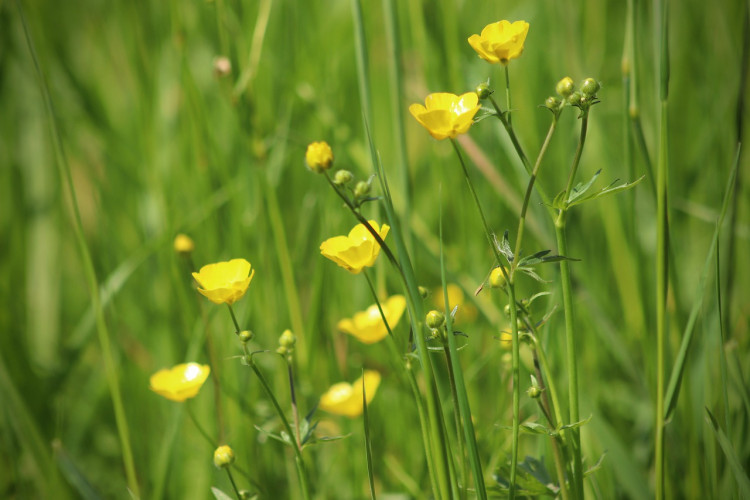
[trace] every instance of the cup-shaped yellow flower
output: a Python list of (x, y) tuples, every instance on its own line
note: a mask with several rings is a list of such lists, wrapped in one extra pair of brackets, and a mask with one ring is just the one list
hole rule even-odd
[(451, 93), (434, 93), (427, 96), (425, 100), (425, 105), (414, 103), (409, 107), (409, 111), (414, 117), (435, 139), (440, 140), (447, 138), (454, 138), (461, 134), (466, 133), (472, 124), (474, 116), (481, 107), (478, 101), (478, 95), (474, 92), (469, 92), (459, 96)]
[[(350, 418), (354, 418), (362, 414), (363, 410), (363, 397), (362, 386), (363, 378), (360, 377), (351, 384), (345, 382), (341, 382), (333, 385), (328, 390), (321, 398), (319, 404), (320, 409), (333, 414), (346, 416)], [(364, 384), (367, 404), (369, 405), (373, 398), (379, 386), (381, 380), (381, 376), (379, 372), (371, 370), (365, 370), (364, 375)]]
[(309, 144), (306, 151), (305, 158), (306, 164), (310, 170), (319, 173), (329, 169), (332, 165), (334, 159), (332, 150), (329, 144), (323, 141), (317, 141)]
[(246, 259), (235, 259), (225, 262), (220, 262), (203, 266), (198, 273), (191, 273), (200, 286), (198, 291), (216, 304), (232, 304), (241, 298), (245, 293), (254, 275), (255, 271), (251, 269), (251, 265)]
[[(351, 335), (366, 344), (370, 344), (378, 342), (387, 336), (387, 329), (378, 309), (377, 304), (373, 304), (364, 311), (358, 312), (351, 319), (347, 318), (338, 322), (337, 326), (339, 330)], [(383, 312), (391, 329), (395, 328), (396, 325), (402, 316), (406, 306), (406, 301), (403, 295), (393, 295), (386, 300), (382, 305)]]
[(506, 20), (501, 21), (485, 26), (479, 35), (475, 34), (468, 38), (468, 42), (481, 58), (491, 63), (500, 63), (506, 66), (511, 59), (520, 57), (524, 48), (524, 44), (529, 28), (529, 24), (524, 21), (516, 21), (512, 23)]
[(174, 244), (174, 249), (177, 253), (184, 254), (188, 254), (194, 251), (195, 246), (193, 240), (188, 236), (184, 234), (179, 234), (175, 237)]
[[(372, 267), (380, 252), (380, 245), (364, 224), (358, 224), (349, 232), (348, 236), (338, 236), (328, 239), (321, 244), (320, 249), (322, 255), (354, 274), (358, 274), (366, 267)], [(386, 224), (380, 225), (370, 219), (369, 223), (383, 241), (391, 228)]]
[(163, 369), (153, 374), (150, 378), (150, 389), (160, 395), (173, 401), (182, 402), (197, 395), (200, 389), (210, 373), (210, 366), (191, 362), (184, 364), (180, 364), (168, 369)]

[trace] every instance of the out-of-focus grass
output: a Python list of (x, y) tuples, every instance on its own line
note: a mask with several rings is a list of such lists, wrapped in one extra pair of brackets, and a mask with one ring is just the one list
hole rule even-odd
[[(384, 372), (384, 381), (369, 411), (376, 485), (384, 492), (409, 492), (429, 485), (415, 407), (390, 367), (384, 345), (364, 346), (335, 332), (335, 321), (371, 304), (366, 284), (324, 261), (317, 251), (321, 240), (347, 231), (354, 224), (322, 181), (301, 166), (305, 145), (322, 138), (334, 146), (337, 165), (364, 177), (371, 173), (358, 96), (350, 2), (272, 2), (262, 40), (257, 17), (264, 2), (105, 2), (74, 0), (63, 8), (52, 2), (21, 2), (54, 100), (75, 182), (86, 235), (104, 295), (142, 492), (148, 498), (163, 480), (165, 497), (207, 496), (211, 485), (230, 487), (211, 463), (211, 450), (178, 407), (148, 391), (148, 376), (159, 368), (190, 359), (207, 361), (204, 335), (211, 335), (220, 362), (212, 374), (221, 381), (225, 438), (266, 498), (286, 497), (297, 490), (289, 455), (252, 428), (276, 420), (257, 383), (234, 357), (239, 351), (225, 313), (194, 294), (188, 268), (171, 249), (173, 235), (183, 231), (195, 239), (194, 266), (235, 257), (246, 257), (258, 271), (247, 295), (236, 307), (242, 323), (255, 330), (258, 348), (273, 348), (280, 333), (292, 323), (268, 206), (269, 188), (277, 197), (302, 310), (308, 365), (298, 376), (298, 395), (303, 413), (332, 382), (355, 379), (363, 363)], [(0, 467), (0, 496), (30, 498), (54, 490), (61, 496), (80, 496), (70, 464), (104, 497), (127, 494), (113, 414), (89, 310), (90, 302), (72, 232), (69, 205), (56, 171), (44, 108), (14, 1), (0, 4), (0, 250), (0, 373)], [(587, 465), (608, 453), (589, 490), (600, 498), (639, 497), (649, 493), (653, 458), (655, 206), (650, 176), (633, 191), (573, 210), (569, 224), (574, 283), (580, 338), (581, 415), (594, 415), (582, 432)], [(562, 76), (602, 80), (601, 103), (594, 108), (581, 168), (582, 179), (601, 168), (603, 182), (629, 176), (624, 159), (620, 63), (624, 33), (625, 2), (514, 2), (480, 5), (448, 1), (396, 3), (403, 52), (404, 104), (422, 100), (427, 91), (465, 92), (489, 77), (502, 93), (502, 72), (477, 58), (464, 39), (496, 19), (524, 19), (532, 23), (524, 55), (511, 64), (515, 127), (529, 155), (537, 153), (550, 118), (541, 105)], [(679, 288), (670, 292), (667, 366), (671, 367), (692, 303), (738, 140), (735, 121), (740, 79), (745, 2), (728, 0), (717, 7), (693, 0), (671, 4), (670, 169), (670, 241)], [(747, 154), (740, 157), (736, 226), (723, 228), (720, 248), (724, 257), (734, 244), (734, 262), (722, 257), (724, 282), (733, 285), (722, 347), (715, 301), (705, 300), (678, 405), (666, 429), (667, 491), (675, 497), (727, 497), (735, 488), (730, 467), (704, 416), (709, 407), (747, 470), (749, 461), (747, 369), (750, 281)], [(491, 256), (450, 146), (433, 141), (409, 116), (391, 116), (385, 24), (381, 2), (363, 4), (371, 74), (373, 135), (399, 206), (401, 176), (393, 123), (404, 119), (410, 180), (414, 259), (419, 280), (430, 288), (441, 282), (436, 247), (439, 182), (450, 201), (443, 207), (447, 274), (471, 295), (491, 266)], [(456, 327), (470, 336), (460, 352), (484, 465), (504, 461), (510, 449), (510, 379), (496, 336), (505, 325), (499, 302), (480, 295), (478, 319)], [(351, 438), (310, 449), (310, 467), (320, 499), (366, 496), (367, 471), (360, 424), (320, 415), (328, 432), (353, 433)], [(636, 2), (639, 103), (649, 153), (655, 161), (658, 126), (652, 6)], [(470, 136), (510, 188), (521, 194), (527, 179), (498, 126), (489, 119), (472, 128)], [(540, 183), (549, 194), (562, 188), (575, 144), (576, 114), (566, 111), (546, 158)], [(516, 215), (476, 169), (472, 173), (493, 229), (515, 228)], [(556, 313), (541, 335), (559, 381), (565, 374), (562, 314)], [(530, 211), (544, 237), (530, 231), (525, 251), (543, 250), (553, 231), (536, 197)], [(211, 384), (190, 404), (205, 426), (218, 434)], [(257, 359), (283, 401), (287, 392), (283, 365), (270, 355)], [(550, 457), (549, 443), (522, 435), (521, 454)], [(221, 54), (232, 60), (233, 74), (224, 80), (213, 75), (213, 59)], [(726, 348), (728, 408), (718, 369), (721, 349)], [(539, 303), (540, 314), (562, 302), (555, 281), (549, 301)], [(396, 278), (386, 271), (384, 288), (398, 292)], [(538, 290), (536, 284), (521, 281), (521, 295)], [(640, 155), (635, 154), (635, 173), (647, 173)], [(534, 407), (524, 399), (522, 415), (534, 415)], [(56, 462), (53, 440), (65, 451)], [(395, 333), (408, 335), (404, 320)], [(157, 465), (166, 452), (168, 468)], [(552, 267), (544, 277), (558, 280)]]

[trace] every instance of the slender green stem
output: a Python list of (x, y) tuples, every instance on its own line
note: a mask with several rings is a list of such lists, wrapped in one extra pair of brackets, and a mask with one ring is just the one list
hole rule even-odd
[(294, 383), (293, 368), (291, 356), (287, 356), (285, 359), (287, 364), (288, 372), (288, 377), (290, 389), (290, 397), (295, 427), (295, 431), (296, 447), (301, 448), (300, 426), (299, 421), (299, 415), (296, 398)]
[[(539, 170), (543, 158), (549, 145), (552, 136), (556, 128), (558, 116), (555, 112), (553, 118), (542, 146), (538, 155), (533, 169), (530, 175), (519, 219), (519, 223), (517, 233), (515, 250), (514, 254), (516, 258), (514, 264), (518, 261), (520, 255), (527, 211), (531, 196)], [(511, 269), (511, 275), (514, 273)], [(513, 264), (512, 268), (515, 268)]]
[(439, 481), (437, 475), (437, 467), (431, 450), (433, 449), (431, 435), (429, 431), (430, 427), (423, 400), (421, 396), (416, 378), (412, 368), (411, 361), (407, 359), (405, 365), (407, 375), (413, 395), (417, 405), (418, 414), (420, 421), (420, 427), (425, 450), (425, 454), (433, 492), (438, 495), (441, 490)]
[(232, 304), (227, 304), (234, 325), (236, 334), (239, 334), (241, 331), (240, 327), (233, 309), (231, 305)]
[(506, 63), (504, 66), (505, 81), (506, 87), (505, 86), (506, 96), (506, 106), (508, 111), (507, 118), (508, 127), (512, 130), (512, 120), (511, 116), (512, 114), (511, 97), (510, 86), (509, 67)]
[(366, 458), (368, 471), (368, 479), (370, 490), (371, 499), (376, 500), (376, 499), (372, 453), (372, 449), (369, 428), (369, 415), (368, 411), (366, 390), (364, 376), (364, 367), (361, 372), (362, 380), (362, 394), (363, 420), (365, 439)]
[(510, 124), (504, 113), (497, 104), (494, 98), (490, 95), (489, 99), (496, 112), (496, 115), (503, 125), (507, 132), (517, 154), (521, 160), (527, 173), (531, 173), (532, 167), (516, 135), (514, 130)]
[(186, 402), (186, 407), (188, 415), (190, 419), (203, 438), (214, 448), (217, 446), (216, 442), (208, 433), (198, 421), (196, 417), (193, 412), (191, 404), (188, 402)]
[(512, 398), (513, 412), (512, 435), (511, 462), (509, 496), (511, 500), (515, 498), (516, 490), (516, 483), (518, 452), (518, 445), (520, 421), (520, 377), (519, 354), (519, 345), (516, 302), (515, 297), (515, 286), (513, 282), (509, 281), (507, 287), (508, 291), (512, 341), (512, 379), (513, 393)]
[[(264, 391), (271, 401), (275, 409), (290, 440), (293, 439), (294, 432), (279, 403), (262, 373), (252, 359), (252, 355), (248, 353), (246, 345), (242, 345), (245, 352), (245, 361), (255, 373), (259, 380)], [(304, 500), (310, 500), (310, 494), (307, 474), (303, 458), (301, 452), (301, 448), (293, 443), (291, 443), (295, 454), (295, 461), (298, 477)]]
[(443, 348), (446, 359), (446, 363), (448, 370), (451, 393), (453, 401), (453, 410), (455, 429), (458, 446), (458, 459), (461, 469), (461, 479), (462, 487), (460, 491), (461, 498), (465, 498), (468, 485), (468, 475), (466, 455), (463, 432), (462, 433), (461, 417), (459, 409), (460, 405), (456, 385), (455, 375), (453, 367), (453, 361), (451, 355), (450, 349), (447, 343), (447, 336), (450, 334), (446, 334), (446, 338), (443, 344)]
[(129, 429), (119, 384), (119, 379), (111, 345), (111, 339), (102, 305), (98, 280), (92, 257), (83, 232), (83, 226), (76, 191), (62, 141), (56, 113), (45, 76), (41, 68), (20, 1), (16, 1), (27, 44), (35, 69), (46, 110), (57, 161), (58, 171), (70, 198), (73, 215), (73, 228), (92, 302), (92, 308), (95, 312), (98, 337), (102, 353), (106, 379), (110, 392), (129, 490), (134, 497), (139, 498), (140, 492), (131, 445)]
[(234, 491), (238, 499), (238, 500), (242, 500), (242, 497), (237, 486), (230, 469), (231, 468), (227, 466), (225, 469), (232, 485)]

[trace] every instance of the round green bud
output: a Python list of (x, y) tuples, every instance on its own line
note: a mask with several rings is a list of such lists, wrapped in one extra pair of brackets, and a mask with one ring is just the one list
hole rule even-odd
[(432, 310), (427, 313), (426, 319), (426, 325), (431, 329), (437, 329), (442, 328), (445, 324), (445, 318), (444, 314), (436, 310)]
[(510, 310), (510, 306), (509, 304), (505, 304), (504, 309), (504, 314), (509, 317), (511, 313)]
[(475, 92), (480, 100), (486, 99), (494, 92), (489, 86), (488, 82), (482, 82), (475, 88)]
[(596, 95), (600, 88), (600, 84), (594, 78), (588, 78), (584, 80), (581, 86), (581, 90), (586, 97), (592, 97)]
[(541, 394), (541, 390), (539, 387), (535, 386), (530, 386), (527, 390), (526, 392), (529, 397), (534, 399), (539, 398)]
[(254, 335), (252, 331), (246, 330), (242, 330), (244, 331), (239, 332), (238, 336), (241, 342), (246, 343), (250, 341), (253, 337)]
[(427, 288), (423, 286), (419, 286), (418, 289), (420, 295), (422, 299), (426, 299), (430, 294), (430, 292)]
[(347, 184), (353, 180), (353, 174), (346, 170), (338, 170), (335, 174), (333, 182), (337, 186), (342, 186)]
[(365, 181), (360, 181), (355, 185), (354, 193), (355, 197), (360, 198), (366, 196), (370, 191), (370, 184)]
[(578, 91), (576, 91), (569, 95), (567, 98), (568, 103), (574, 106), (579, 106), (581, 103), (582, 98), (583, 100), (583, 95)]
[(493, 288), (501, 288), (505, 286), (506, 282), (505, 276), (501, 267), (496, 267), (491, 271), (489, 279), (490, 286)]
[(280, 346), (285, 348), (290, 351), (295, 345), (296, 341), (296, 336), (290, 331), (292, 330), (286, 329), (279, 338), (279, 342)]
[(214, 463), (217, 468), (225, 468), (230, 466), (235, 460), (235, 456), (233, 451), (230, 447), (226, 445), (222, 445), (217, 448), (214, 453), (213, 458)]
[(571, 95), (574, 91), (575, 87), (573, 80), (569, 77), (565, 77), (558, 82), (556, 86), (556, 92), (563, 97), (567, 97)]
[(561, 103), (560, 99), (554, 96), (549, 96), (545, 101), (545, 107), (553, 111), (555, 111), (559, 108)]

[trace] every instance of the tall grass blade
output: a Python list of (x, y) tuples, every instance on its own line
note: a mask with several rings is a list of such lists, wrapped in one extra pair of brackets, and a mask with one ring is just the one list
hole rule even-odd
[(361, 371), (362, 381), (362, 388), (363, 420), (365, 439), (366, 458), (367, 462), (369, 487), (370, 487), (370, 493), (372, 500), (376, 499), (374, 479), (371, 438), (370, 433), (369, 418), (368, 407), (366, 397), (366, 393), (364, 373), (364, 367)]
[(750, 498), (750, 481), (741, 461), (736, 452), (731, 441), (721, 428), (713, 415), (709, 409), (705, 407), (706, 415), (706, 420), (710, 426), (725, 456), (737, 482), (741, 494), (741, 498)]

